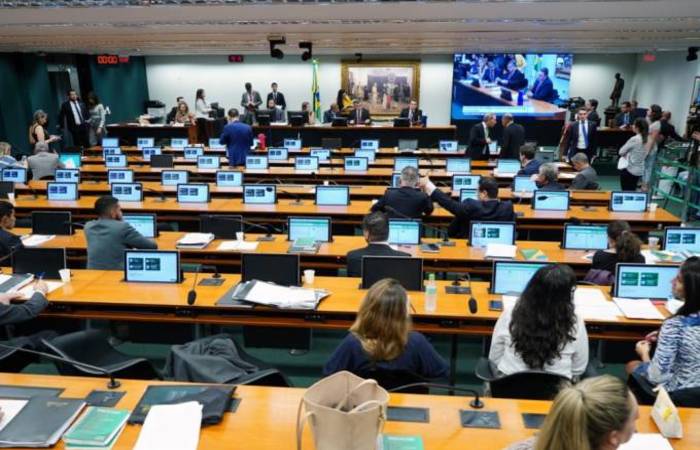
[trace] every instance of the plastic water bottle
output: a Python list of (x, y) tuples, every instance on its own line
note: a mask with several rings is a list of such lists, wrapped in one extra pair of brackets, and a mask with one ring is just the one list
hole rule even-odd
[(435, 278), (435, 274), (431, 273), (425, 288), (424, 300), (426, 312), (435, 312), (437, 308), (437, 288)]
[(518, 91), (517, 104), (519, 106), (523, 106), (524, 100), (524, 96), (523, 91)]

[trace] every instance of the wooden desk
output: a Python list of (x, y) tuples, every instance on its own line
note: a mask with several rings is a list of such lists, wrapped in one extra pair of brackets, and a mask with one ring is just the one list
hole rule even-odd
[[(460, 428), (459, 410), (468, 409), (469, 397), (405, 394), (391, 393), (389, 406), (418, 407), (429, 408), (430, 423), (387, 422), (384, 427), (384, 433), (402, 435), (422, 435), (425, 449), (461, 449), (498, 450), (533, 435), (535, 431), (523, 428), (522, 413), (547, 414), (552, 402), (542, 401), (498, 399), (484, 398), (485, 411), (497, 411), (502, 425), (501, 429), (486, 429)], [(294, 449), (296, 445), (296, 415), (299, 402), (304, 393), (304, 389), (266, 387), (260, 386), (238, 386), (234, 394), (241, 402), (236, 412), (225, 414), (223, 421), (219, 424), (202, 428), (198, 448), (212, 450), (239, 448), (242, 444), (252, 450)], [(68, 398), (85, 398), (92, 390), (105, 390), (105, 380), (97, 378), (1, 373), (0, 384), (23, 386), (49, 386), (66, 388), (61, 397)], [(700, 421), (700, 409), (680, 408), (679, 413), (684, 426), (684, 439), (671, 441), (675, 450), (697, 449), (700, 444), (700, 428), (692, 426)], [(115, 407), (133, 410), (147, 386), (172, 384), (167, 382), (120, 379), (122, 386), (118, 389), (126, 393)], [(115, 450), (132, 450), (142, 427), (128, 424), (114, 447)], [(639, 432), (659, 433), (650, 416), (650, 407), (642, 406), (636, 425)], [(303, 449), (313, 449), (312, 437), (308, 425), (304, 435)], [(59, 450), (64, 448), (62, 441), (55, 448)]]
[(610, 128), (606, 127), (597, 129), (597, 145), (601, 148), (613, 148), (618, 149), (626, 143), (628, 139), (635, 135), (631, 129)]
[[(564, 120), (567, 111), (551, 103), (545, 101), (533, 99), (526, 99), (523, 105), (518, 105), (518, 91), (506, 88), (500, 85), (492, 84), (481, 86), (473, 86), (470, 79), (458, 81), (454, 86), (456, 98), (460, 99), (458, 103), (468, 105), (484, 105), (484, 109), (490, 106), (496, 106), (517, 107), (513, 114), (526, 114), (533, 115), (539, 118), (557, 120)], [(507, 100), (501, 97), (502, 91), (510, 92), (511, 100)], [(477, 96), (482, 101), (476, 102), (465, 100), (467, 97)]]
[(121, 141), (135, 144), (137, 138), (142, 137), (147, 138), (151, 137), (157, 140), (176, 138), (188, 138), (190, 142), (197, 142), (197, 127), (193, 125), (184, 126), (162, 125), (153, 125), (143, 126), (136, 123), (121, 123), (117, 124), (108, 124), (106, 127), (109, 137), (119, 137)]

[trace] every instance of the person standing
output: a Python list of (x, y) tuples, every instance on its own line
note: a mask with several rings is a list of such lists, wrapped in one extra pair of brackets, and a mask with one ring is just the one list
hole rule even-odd
[(490, 135), (490, 129), (496, 125), (497, 120), (495, 114), (491, 113), (488, 113), (483, 116), (482, 122), (475, 124), (470, 131), (468, 145), (468, 151), (471, 158), (475, 160), (488, 160), (489, 156), (489, 145), (492, 141)]
[(597, 108), (599, 103), (597, 99), (588, 99), (585, 105), (588, 111), (587, 119), (592, 122), (598, 127), (600, 127), (601, 119), (597, 112)]
[(253, 90), (251, 82), (246, 82), (244, 86), (246, 91), (242, 95), (240, 104), (243, 108), (245, 112), (241, 120), (245, 123), (250, 125), (255, 122), (255, 114), (262, 103), (261, 97), (258, 91)]
[(60, 137), (55, 135), (48, 135), (46, 129), (48, 119), (47, 115), (43, 110), (39, 109), (33, 114), (33, 121), (29, 129), (29, 142), (32, 147), (41, 142), (48, 144), (60, 140)]
[[(195, 111), (195, 118), (198, 119), (203, 118), (205, 119), (209, 117), (209, 114), (212, 110), (208, 103), (206, 101), (206, 97), (204, 89), (199, 88), (196, 92)], [(180, 108), (181, 102), (178, 105), (178, 109)]]
[(254, 143), (253, 130), (250, 125), (243, 123), (239, 120), (239, 113), (237, 109), (233, 108), (228, 111), (229, 122), (224, 128), (220, 140), (220, 144), (227, 146), (227, 155), (229, 166), (239, 166), (245, 164), (245, 159)]
[(642, 178), (642, 191), (649, 191), (653, 177), (653, 173), (656, 163), (658, 148), (659, 144), (662, 140), (661, 131), (661, 124), (662, 108), (656, 104), (652, 104), (647, 111), (647, 120), (649, 124), (649, 138), (647, 142), (646, 149), (647, 151), (644, 166), (644, 172)]
[(286, 102), (284, 94), (278, 91), (278, 86), (276, 82), (271, 83), (271, 92), (267, 96), (267, 100), (269, 104), (269, 100), (274, 100), (275, 104), (276, 105), (283, 110), (286, 110)]
[(620, 170), (620, 183), (623, 191), (635, 191), (639, 180), (644, 172), (644, 166), (647, 153), (647, 143), (650, 138), (647, 120), (640, 118), (634, 120), (633, 129), (635, 135), (628, 140), (619, 151), (618, 169)]
[(567, 158), (570, 159), (575, 154), (581, 152), (586, 154), (591, 162), (597, 150), (596, 143), (596, 138), (597, 126), (587, 118), (588, 112), (586, 108), (579, 108), (577, 115), (577, 120), (570, 124), (568, 143), (568, 147)]
[(499, 157), (503, 158), (518, 159), (521, 146), (525, 143), (525, 130), (523, 126), (514, 122), (513, 116), (509, 113), (505, 113), (502, 118), (503, 133), (502, 140), (501, 151)]
[(93, 91), (87, 94), (87, 105), (90, 116), (90, 122), (89, 137), (90, 145), (93, 146), (101, 145), (101, 140), (104, 134), (106, 117), (106, 110), (99, 100), (99, 99)]
[(59, 114), (59, 129), (63, 129), (65, 123), (72, 137), (74, 145), (82, 147), (89, 147), (89, 114), (86, 105), (79, 98), (77, 93), (73, 88), (67, 91), (68, 98), (61, 106)]

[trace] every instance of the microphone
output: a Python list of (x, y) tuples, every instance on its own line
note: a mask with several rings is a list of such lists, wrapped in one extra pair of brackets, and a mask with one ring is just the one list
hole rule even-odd
[(475, 409), (482, 409), (484, 405), (480, 398), (480, 394), (477, 390), (449, 385), (427, 382), (419, 382), (415, 383), (411, 383), (386, 390), (389, 392), (397, 392), (406, 389), (416, 387), (424, 387), (449, 390), (453, 391), (466, 392), (474, 395), (474, 399), (468, 404)]
[(194, 281), (191, 290), (188, 292), (187, 297), (187, 304), (192, 306), (195, 302), (197, 297), (196, 287), (199, 273), (202, 267), (201, 263), (196, 265), (195, 276)]
[[(450, 241), (448, 234), (445, 230), (422, 223), (425, 228), (432, 230), (439, 234), (443, 234), (443, 239), (439, 245), (451, 247), (456, 245), (454, 241)], [(415, 220), (415, 219), (404, 214), (392, 207), (388, 205), (384, 205), (383, 209), (402, 218), (408, 219)]]
[[(446, 293), (453, 294), (471, 294), (471, 278), (469, 273), (465, 273), (464, 275), (453, 281), (450, 285), (445, 287)], [(469, 286), (462, 286), (460, 281), (467, 281)]]
[(266, 224), (262, 225), (247, 221), (241, 218), (240, 217), (240, 222), (245, 225), (265, 231), (267, 234), (264, 236), (258, 237), (257, 241), (262, 242), (270, 241), (274, 241), (275, 237), (272, 234), (273, 231), (278, 233), (282, 233), (282, 230), (274, 227), (270, 224)]
[(100, 374), (108, 376), (109, 380), (107, 384), (107, 389), (115, 389), (120, 387), (121, 383), (117, 380), (115, 378), (112, 372), (98, 366), (80, 362), (66, 357), (54, 355), (49, 353), (33, 350), (22, 347), (12, 346), (0, 343), (0, 348), (18, 351), (43, 357), (50, 360), (61, 362), (80, 367), (89, 371), (97, 372)]
[(475, 298), (472, 295), (468, 301), (468, 307), (471, 314), (476, 314), (478, 310), (477, 302)]
[(298, 205), (303, 205), (303, 201), (301, 200), (301, 196), (292, 192), (280, 189), (278, 189), (278, 192), (292, 196), (296, 199), (292, 202), (289, 204)]
[(159, 197), (159, 199), (155, 201), (159, 202), (165, 202), (166, 198), (165, 194), (161, 191), (143, 186), (143, 190), (149, 192), (157, 194)]

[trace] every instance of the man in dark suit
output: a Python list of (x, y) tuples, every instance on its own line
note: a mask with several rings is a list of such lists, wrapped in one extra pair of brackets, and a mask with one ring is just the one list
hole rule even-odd
[(489, 113), (483, 116), (482, 122), (473, 125), (470, 131), (468, 143), (468, 153), (471, 158), (475, 160), (489, 160), (489, 145), (491, 142), (490, 131), (496, 124), (497, 120), (495, 114)]
[(170, 123), (174, 122), (177, 112), (178, 107), (180, 103), (180, 102), (184, 101), (184, 97), (179, 96), (181, 97), (177, 97), (176, 102), (176, 104), (167, 115), (166, 118), (166, 123), (170, 124)]
[(79, 98), (75, 90), (71, 89), (67, 92), (68, 98), (61, 106), (59, 114), (59, 122), (58, 127), (61, 129), (66, 125), (71, 134), (74, 145), (87, 148), (89, 145), (89, 124), (90, 116), (86, 106)]
[(486, 67), (481, 78), (484, 82), (489, 83), (495, 83), (499, 76), (499, 71), (495, 64), (493, 60), (489, 59), (487, 62)]
[(547, 191), (563, 191), (567, 189), (558, 182), (558, 169), (556, 165), (552, 163), (547, 163), (541, 165), (535, 182), (537, 186), (538, 190)]
[(384, 211), (391, 218), (404, 218), (408, 217), (418, 219), (433, 213), (433, 204), (431, 199), (424, 193), (417, 188), (419, 179), (418, 171), (415, 167), (409, 166), (403, 168), (400, 178), (400, 188), (389, 188), (385, 193), (371, 208), (371, 212)]
[(267, 95), (267, 102), (272, 99), (279, 108), (286, 110), (286, 101), (283, 93), (277, 91), (278, 87), (277, 82), (272, 82), (271, 87), (272, 91)]
[(586, 108), (579, 108), (577, 115), (577, 120), (569, 125), (570, 129), (569, 133), (567, 158), (569, 159), (575, 154), (581, 152), (586, 154), (591, 162), (597, 151), (596, 138), (597, 126), (592, 122), (587, 119), (587, 112)]
[(243, 110), (241, 121), (249, 125), (253, 124), (255, 120), (255, 115), (262, 102), (259, 92), (252, 89), (252, 85), (250, 82), (246, 82), (244, 86), (246, 91), (242, 95), (240, 105), (242, 106)]
[(352, 124), (358, 125), (365, 124), (370, 124), (371, 122), (370, 111), (364, 108), (359, 100), (355, 99), (353, 102), (353, 108), (350, 112), (348, 116), (348, 122)]
[(518, 159), (521, 146), (525, 143), (525, 130), (523, 126), (514, 122), (513, 116), (509, 113), (503, 115), (502, 120), (502, 124), (503, 128), (501, 149), (499, 157), (502, 158)]
[(422, 111), (417, 107), (417, 103), (415, 100), (411, 100), (408, 108), (403, 108), (399, 116), (403, 118), (408, 118), (411, 124), (412, 125), (416, 124), (420, 124), (422, 119)]
[(271, 122), (284, 122), (284, 113), (275, 103), (273, 99), (268, 99), (267, 104), (267, 110), (269, 113)]
[(616, 115), (614, 119), (614, 122), (617, 127), (623, 129), (627, 129), (631, 127), (634, 120), (634, 116), (631, 103), (628, 101), (624, 101), (621, 106), (621, 112)]
[(24, 247), (23, 243), (19, 236), (10, 231), (14, 228), (16, 220), (15, 216), (15, 212), (13, 204), (7, 201), (0, 200), (0, 261), (5, 260), (8, 266), (10, 261), (6, 261), (13, 252)]
[(554, 93), (553, 84), (549, 76), (549, 72), (548, 68), (544, 67), (539, 72), (538, 77), (533, 86), (531, 92), (531, 98), (548, 102), (552, 102), (554, 99)]
[(531, 176), (537, 174), (542, 163), (536, 159), (536, 150), (534, 145), (529, 144), (521, 147), (519, 151), (519, 159), (520, 159), (522, 168), (517, 172), (516, 176)]
[(468, 238), (471, 220), (496, 221), (515, 221), (515, 216), (512, 201), (498, 201), (498, 183), (493, 177), (482, 177), (479, 182), (478, 192), (479, 200), (466, 199), (462, 202), (455, 200), (449, 195), (438, 189), (427, 177), (420, 179), (420, 186), (430, 197), (430, 198), (455, 216), (448, 228), (448, 236), (455, 238)]
[(332, 103), (330, 106), (329, 110), (324, 111), (323, 116), (323, 123), (332, 123), (335, 118), (340, 115), (340, 111), (338, 107), (337, 103)]
[(588, 120), (594, 123), (598, 128), (600, 125), (601, 119), (597, 112), (597, 108), (599, 103), (597, 99), (588, 99), (585, 105), (588, 111), (588, 117), (587, 115)]
[(528, 83), (523, 73), (518, 70), (514, 60), (510, 60), (507, 65), (507, 73), (503, 75), (503, 77), (498, 79), (497, 83), (502, 86), (514, 90), (521, 90), (527, 87)]
[(220, 140), (220, 144), (227, 146), (227, 155), (229, 166), (245, 165), (245, 160), (253, 144), (253, 131), (251, 126), (239, 121), (239, 112), (234, 108), (228, 111), (228, 115), (231, 120), (224, 128)]
[(350, 251), (346, 256), (347, 266), (347, 276), (352, 277), (357, 277), (361, 276), (362, 259), (365, 256), (389, 256), (410, 257), (411, 255), (407, 253), (394, 250), (388, 245), (389, 229), (388, 218), (383, 212), (373, 212), (364, 217), (362, 225), (364, 238), (368, 244), (366, 247)]

